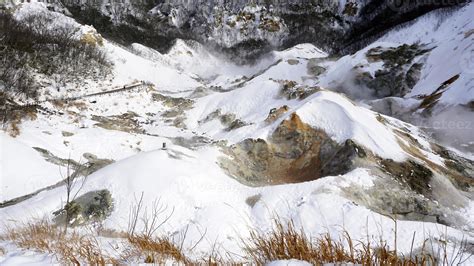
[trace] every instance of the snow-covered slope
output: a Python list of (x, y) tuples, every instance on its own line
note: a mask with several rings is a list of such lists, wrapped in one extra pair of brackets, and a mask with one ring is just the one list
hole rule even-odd
[[(2, 168), (1, 171), (0, 182), (1, 190), (0, 201), (3, 201), (21, 196), (35, 191), (39, 188), (48, 186), (60, 180), (57, 166), (47, 162), (40, 155), (40, 154), (29, 146), (17, 141), (6, 135), (2, 132), (0, 136), (0, 141), (2, 150), (0, 160)], [(23, 167), (27, 163), (29, 167)]]
[[(473, 162), (443, 147), (419, 128), (408, 123), (379, 113), (377, 102), (395, 98), (403, 114), (421, 112), (419, 94), (430, 94), (454, 75), (460, 75), (439, 98), (439, 105), (462, 105), (472, 101), (471, 71), (462, 64), (455, 65), (471, 47), (473, 35), (465, 34), (473, 26), (470, 18), (474, 4), (445, 15), (450, 19), (440, 20), (436, 13), (428, 15), (403, 28), (391, 32), (358, 53), (340, 58), (332, 58), (312, 44), (300, 44), (286, 50), (273, 52), (254, 65), (236, 65), (196, 42), (178, 40), (166, 55), (140, 44), (124, 47), (105, 39), (101, 47), (111, 62), (110, 74), (106, 79), (98, 81), (84, 79), (87, 85), (70, 84), (58, 91), (54, 84), (43, 86), (34, 117), (6, 126), (6, 132), (0, 134), (0, 215), (8, 225), (43, 217), (54, 219), (54, 212), (63, 208), (67, 190), (61, 181), (67, 175), (68, 159), (74, 166), (85, 165), (87, 171), (78, 172), (85, 185), (74, 187), (79, 198), (93, 191), (108, 190), (113, 198), (113, 211), (101, 222), (104, 229), (126, 231), (131, 208), (142, 196), (146, 210), (151, 212), (157, 199), (165, 207), (164, 216), (171, 215), (157, 234), (177, 236), (185, 234), (184, 249), (188, 256), (199, 258), (215, 249), (240, 257), (244, 252), (239, 241), (249, 236), (250, 229), (270, 230), (275, 217), (292, 220), (311, 235), (328, 232), (337, 239), (346, 230), (355, 241), (370, 237), (375, 245), (381, 236), (389, 243), (397, 242), (397, 250), (408, 254), (413, 243), (419, 248), (428, 236), (445, 234), (454, 243), (464, 238), (472, 242), (474, 225)], [(410, 67), (417, 62), (423, 62), (420, 78), (406, 94), (379, 98), (356, 81), (360, 74), (374, 76), (389, 65), (380, 53), (387, 52), (402, 57), (407, 54)], [(32, 12), (49, 12), (43, 4), (30, 3), (16, 10), (18, 16)], [(438, 27), (425, 28), (433, 40), (425, 39), (424, 34), (408, 39), (403, 36), (433, 22), (438, 21)], [(0, 255), (0, 263), (15, 264), (14, 255)], [(85, 27), (59, 13), (52, 13), (60, 19), (81, 28)], [(410, 44), (424, 42), (427, 46), (398, 49), (404, 43)], [(20, 133), (16, 137), (8, 134), (14, 125)], [(14, 250), (9, 243), (0, 243), (1, 247)], [(394, 232), (394, 220), (390, 217), (396, 217), (397, 236)], [(50, 257), (34, 257), (44, 261)]]
[(428, 95), (432, 94), (442, 83), (456, 75), (460, 75), (459, 79), (454, 83), (443, 94), (439, 100), (440, 104), (453, 105), (462, 104), (466, 104), (474, 100), (474, 64), (472, 56), (474, 52), (473, 48), (474, 38), (473, 30), (474, 28), (474, 22), (471, 17), (474, 12), (474, 5), (470, 4), (456, 11), (449, 11), (441, 10), (426, 15), (412, 22), (411, 25), (390, 32), (379, 40), (383, 41), (401, 44), (428, 43), (435, 48), (431, 51), (426, 60), (426, 67), (423, 68), (420, 80), (413, 89), (407, 96)]
[[(377, 236), (381, 227), (387, 241), (392, 243), (394, 235), (390, 233), (394, 227), (391, 218), (377, 214), (345, 198), (343, 191), (350, 187), (365, 191), (374, 186), (374, 178), (365, 170), (360, 169), (340, 177), (329, 177), (309, 183), (258, 188), (247, 187), (227, 177), (214, 162), (219, 153), (214, 149), (204, 149), (194, 152), (172, 145), (167, 151), (159, 150), (143, 154), (121, 161), (90, 176), (82, 191), (90, 191), (107, 188), (114, 196), (114, 212), (104, 223), (104, 227), (119, 230), (126, 230), (131, 205), (136, 204), (142, 192), (144, 202), (153, 202), (158, 199), (167, 209), (165, 216), (172, 213), (171, 218), (159, 233), (179, 234), (187, 230), (186, 249), (191, 248), (208, 228), (205, 239), (194, 251), (194, 256), (199, 257), (201, 252), (205, 254), (215, 245), (223, 250), (240, 253), (239, 238), (247, 236), (249, 228), (254, 227), (269, 231), (275, 214), (282, 218), (294, 220), (297, 226), (302, 226), (310, 233), (316, 235), (328, 231), (337, 238), (341, 232), (341, 225), (356, 239), (363, 239), (367, 234)], [(0, 210), (1, 215), (8, 220), (18, 221), (31, 216), (42, 217), (61, 207), (61, 203), (64, 198), (64, 187), (42, 193), (33, 199)], [(440, 229), (438, 224), (404, 221), (398, 221), (399, 237), (397, 241), (401, 252), (409, 252), (413, 232), (423, 231), (427, 234), (438, 234)], [(449, 228), (448, 235), (460, 239), (464, 233)], [(259, 194), (259, 199), (254, 206), (249, 206), (245, 200)], [(424, 236), (420, 233), (414, 241), (421, 243)], [(464, 215), (470, 215), (472, 210), (466, 209)], [(337, 207), (339, 211), (333, 211)]]
[(470, 3), (460, 8), (434, 11), (405, 24), (399, 25), (363, 49), (354, 54), (345, 56), (337, 60), (324, 60), (316, 62), (317, 66), (324, 68), (315, 84), (328, 89), (342, 92), (354, 99), (363, 100), (376, 111), (399, 118), (419, 126), (434, 134), (435, 138), (447, 145), (453, 146), (468, 153), (473, 153), (472, 144), (474, 140), (471, 133), (473, 127), (472, 104), (474, 97), (473, 45), (474, 41), (472, 13), (474, 13), (474, 5)]

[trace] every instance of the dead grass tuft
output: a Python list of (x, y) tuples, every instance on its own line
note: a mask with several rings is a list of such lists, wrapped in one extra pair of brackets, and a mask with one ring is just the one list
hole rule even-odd
[(181, 249), (176, 245), (167, 237), (150, 237), (142, 234), (140, 235), (129, 235), (127, 239), (133, 248), (129, 251), (132, 258), (133, 257), (140, 257), (144, 258), (144, 263), (163, 263), (167, 260), (170, 259), (176, 262), (180, 262), (186, 264), (190, 262), (183, 253)]
[[(446, 238), (437, 239), (429, 238), (423, 242), (423, 246), (414, 252), (413, 248), (415, 237), (414, 232), (410, 254), (405, 255), (397, 252), (397, 225), (395, 219), (395, 237), (394, 250), (382, 238), (377, 245), (373, 247), (367, 236), (367, 242), (359, 241), (353, 241), (349, 233), (344, 231), (340, 239), (334, 239), (327, 233), (314, 238), (309, 237), (302, 229), (298, 229), (291, 220), (285, 223), (277, 217), (274, 222), (274, 229), (268, 232), (262, 232), (255, 229), (251, 231), (249, 239), (242, 241), (246, 256), (242, 258), (242, 262), (236, 262), (228, 253), (224, 257), (218, 250), (216, 242), (210, 252), (199, 260), (191, 260), (183, 251), (183, 243), (187, 233), (178, 244), (168, 236), (154, 236), (158, 228), (169, 219), (170, 215), (162, 219), (157, 218), (167, 209), (157, 202), (149, 215), (142, 206), (143, 195), (138, 202), (131, 210), (129, 233), (119, 233), (125, 241), (123, 248), (113, 247), (116, 252), (115, 256), (108, 255), (98, 241), (95, 233), (83, 234), (71, 230), (68, 232), (46, 220), (25, 224), (19, 228), (7, 227), (4, 235), (0, 237), (1, 241), (10, 241), (21, 248), (52, 254), (57, 258), (60, 264), (71, 265), (80, 265), (133, 264), (138, 262), (151, 263), (161, 265), (167, 263), (190, 265), (264, 265), (271, 261), (296, 259), (306, 261), (315, 265), (333, 264), (380, 265), (412, 266), (423, 265), (462, 265), (470, 258), (469, 243), (463, 239), (453, 247), (452, 253), (448, 256), (448, 247)], [(137, 221), (142, 221), (144, 229), (137, 232)], [(191, 252), (195, 246), (200, 243), (201, 239), (187, 252)], [(201, 238), (205, 239), (205, 232)], [(114, 235), (118, 232), (112, 231)]]
[(71, 264), (76, 265), (86, 264), (91, 265), (96, 265), (117, 264), (116, 260), (110, 256), (106, 255), (99, 244), (96, 238), (90, 235), (81, 235), (75, 232), (66, 234), (63, 229), (46, 220), (35, 223), (27, 223), (18, 229), (17, 228), (7, 227), (6, 234), (0, 237), (1, 240), (10, 241), (14, 243), (21, 248), (52, 254), (62, 263), (69, 265)]
[(28, 119), (32, 121), (37, 119), (37, 110), (36, 106), (15, 106), (11, 105), (5, 108), (7, 109), (0, 112), (0, 118), (3, 122), (3, 126), (8, 134), (12, 137), (16, 137), (21, 134), (20, 127), (23, 119)]
[[(175, 210), (173, 209), (168, 213), (168, 207), (160, 203), (160, 199), (154, 201), (149, 212), (143, 204), (143, 192), (140, 197), (131, 207), (129, 217), (127, 239), (131, 246), (126, 257), (144, 258), (144, 263), (164, 263), (166, 260), (171, 259), (177, 262), (189, 264), (190, 262), (183, 253), (182, 244), (180, 248), (167, 236), (156, 237), (155, 232), (170, 219)], [(136, 230), (140, 220), (142, 226), (140, 231)], [(165, 215), (164, 218), (160, 216)]]
[(398, 253), (389, 247), (386, 242), (382, 242), (376, 247), (372, 247), (369, 241), (366, 243), (358, 241), (354, 242), (348, 232), (344, 232), (343, 237), (338, 240), (334, 240), (329, 234), (325, 234), (313, 239), (309, 238), (302, 229), (297, 229), (292, 221), (284, 223), (280, 220), (275, 220), (274, 230), (265, 233), (255, 230), (251, 231), (249, 240), (244, 240), (244, 248), (250, 260), (261, 266), (271, 261), (296, 259), (310, 262), (314, 265), (321, 265), (331, 263), (349, 263), (363, 265), (398, 265), (402, 266), (421, 265), (436, 265), (437, 261), (427, 252), (423, 252), (415, 256), (411, 254), (407, 257)]

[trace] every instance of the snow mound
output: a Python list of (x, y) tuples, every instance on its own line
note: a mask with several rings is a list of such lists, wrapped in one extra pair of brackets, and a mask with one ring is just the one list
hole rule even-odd
[(297, 109), (296, 112), (304, 122), (315, 128), (321, 129), (337, 142), (342, 143), (347, 140), (351, 139), (362, 145), (381, 157), (393, 159), (399, 161), (406, 159), (406, 155), (401, 149), (391, 129), (377, 120), (376, 114), (364, 108), (357, 105), (341, 95), (331, 92), (319, 92), (309, 101)]

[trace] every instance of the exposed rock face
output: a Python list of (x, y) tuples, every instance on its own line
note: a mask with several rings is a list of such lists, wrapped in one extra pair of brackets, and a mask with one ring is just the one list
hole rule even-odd
[(166, 0), (124, 1), (92, 0), (64, 0), (57, 6), (66, 7), (74, 17), (87, 24), (92, 24), (104, 35), (126, 43), (139, 42), (162, 51), (168, 49), (175, 38), (192, 39), (205, 43), (212, 44), (236, 55), (250, 57), (257, 56), (271, 47), (286, 48), (298, 43), (310, 42), (326, 50), (334, 52), (343, 51), (347, 52), (356, 50), (367, 40), (398, 24), (408, 21), (434, 9), (459, 4), (466, 1), (397, 1), (392, 0), (344, 1), (311, 1), (303, 0), (287, 1), (265, 0), (248, 1), (238, 0), (233, 1), (213, 0), (186, 1)]
[(219, 120), (222, 125), (226, 127), (225, 131), (231, 131), (238, 128), (248, 125), (249, 124), (236, 117), (236, 115), (234, 114), (229, 113), (223, 114), (222, 113), (221, 109), (217, 109), (202, 120), (198, 122), (201, 124), (206, 123), (212, 120), (217, 119)]
[[(383, 62), (383, 68), (376, 71), (374, 76), (367, 72), (358, 73), (355, 78), (355, 83), (366, 87), (371, 90), (376, 98), (380, 98), (392, 96), (401, 97), (410, 92), (419, 80), (421, 73), (421, 69), (423, 65), (420, 57), (430, 50), (416, 45), (403, 45), (395, 48), (385, 48), (379, 47), (371, 49), (367, 52), (367, 58), (370, 63)], [(355, 70), (357, 73), (357, 66)]]
[(431, 196), (431, 191), (430, 182), (433, 175), (432, 171), (426, 167), (418, 163), (411, 161), (401, 163), (397, 163), (392, 160), (383, 160), (381, 163), (383, 169), (393, 176), (399, 179), (403, 182), (407, 184), (412, 190), (420, 194)]
[[(431, 199), (425, 196), (407, 188), (407, 184), (394, 177), (384, 177), (374, 181), (374, 186), (368, 189), (352, 186), (344, 188), (344, 194), (358, 204), (366, 206), (374, 211), (393, 217), (397, 219), (422, 221), (427, 222), (434, 222), (449, 225), (458, 224), (467, 224), (466, 219), (456, 212), (456, 206), (462, 206), (464, 200), (457, 191), (448, 185), (441, 185), (434, 181), (438, 178), (434, 176), (430, 183), (433, 188), (433, 192)], [(449, 195), (450, 201), (446, 200), (445, 197), (438, 195), (438, 191), (441, 187), (444, 193)]]
[[(341, 144), (334, 141), (323, 131), (314, 128), (302, 122), (295, 112), (287, 119), (282, 121), (267, 139), (247, 139), (224, 150), (230, 157), (222, 158), (220, 162), (222, 168), (239, 181), (248, 185), (257, 186), (310, 181), (325, 177), (342, 175), (360, 167), (368, 169), (375, 178), (373, 187), (369, 188), (347, 186), (342, 190), (346, 197), (377, 212), (402, 219), (441, 223), (448, 225), (467, 223), (455, 210), (466, 205), (466, 193), (472, 192), (474, 187), (473, 170), (474, 163), (455, 154), (437, 145), (433, 145), (432, 151), (445, 159), (445, 164), (434, 163), (423, 153), (428, 151), (406, 128), (394, 129), (394, 133), (399, 139), (400, 146), (409, 156), (408, 160), (399, 162), (379, 157), (350, 139)], [(272, 111), (267, 119), (274, 122), (279, 117), (278, 113), (284, 113), (289, 110), (284, 106)], [(259, 199), (257, 195), (248, 199), (249, 206)], [(380, 122), (388, 125), (389, 121), (380, 116)]]
[(313, 94), (322, 90), (322, 88), (318, 86), (314, 86), (312, 87), (305, 85), (300, 85), (295, 82), (296, 81), (280, 80), (275, 81), (278, 82), (281, 86), (280, 95), (285, 98), (289, 100), (297, 99), (302, 100)]
[(312, 59), (308, 60), (307, 68), (308, 70), (308, 74), (312, 76), (318, 76), (324, 73), (327, 69), (319, 65), (320, 64), (322, 60), (319, 58), (310, 58)]
[(152, 93), (152, 101), (162, 102), (162, 104), (170, 109), (162, 114), (163, 117), (167, 118), (166, 122), (171, 124), (176, 127), (183, 128), (187, 128), (184, 122), (185, 116), (184, 112), (192, 107), (194, 103), (192, 100), (183, 98), (176, 98), (168, 96), (163, 95), (158, 93)]
[(99, 116), (93, 115), (91, 119), (97, 122), (95, 126), (110, 130), (114, 130), (127, 132), (132, 133), (142, 133), (144, 132), (137, 120), (138, 115), (135, 113), (130, 111), (121, 115), (117, 115), (106, 117)]
[(278, 119), (287, 112), (289, 111), (289, 107), (286, 105), (284, 105), (284, 106), (270, 110), (269, 114), (265, 121), (266, 122), (270, 124), (271, 123), (272, 123)]
[(420, 109), (424, 109), (424, 112), (430, 112), (432, 108), (436, 105), (443, 94), (445, 92), (449, 89), (451, 84), (452, 84), (457, 80), (459, 79), (460, 75), (458, 74), (443, 82), (432, 94), (428, 95), (423, 95), (421, 96), (423, 100), (420, 105), (419, 107)]
[(474, 161), (470, 160), (466, 158), (462, 157), (454, 152), (443, 147), (435, 144), (433, 144), (433, 148), (439, 155), (445, 159), (445, 164), (446, 168), (451, 170), (454, 175), (453, 182), (457, 185), (459, 189), (470, 192), (474, 191)]
[(106, 190), (101, 190), (99, 191), (91, 191), (73, 200), (62, 209), (54, 212), (56, 223), (61, 224), (66, 223), (70, 225), (76, 226), (85, 224), (89, 222), (98, 222), (102, 221), (110, 215), (113, 209), (113, 200), (110, 191)]
[[(341, 144), (334, 141), (323, 131), (314, 128), (302, 122), (296, 113), (293, 113), (289, 119), (283, 120), (268, 139), (247, 139), (228, 148), (224, 151), (231, 157), (221, 159), (221, 166), (231, 175), (243, 183), (254, 185), (259, 185), (302, 182), (313, 180), (326, 176), (334, 176), (344, 174), (349, 172), (357, 167), (363, 167), (375, 170), (379, 175), (396, 179), (406, 189), (430, 199), (434, 199), (433, 182), (436, 182), (435, 176), (440, 176), (458, 190), (469, 192), (474, 188), (474, 162), (464, 158), (438, 145), (433, 145), (433, 150), (446, 160), (444, 165), (439, 165), (429, 160), (422, 152), (423, 148), (416, 139), (406, 132), (401, 130), (393, 131), (400, 138), (400, 146), (411, 158), (403, 162), (397, 162), (377, 156), (351, 140)], [(285, 112), (286, 108), (282, 106), (279, 110)], [(268, 119), (274, 119), (271, 113)], [(278, 113), (278, 108), (273, 113)]]
[(336, 175), (346, 173), (353, 168), (358, 158), (362, 158), (366, 156), (365, 150), (349, 139), (345, 144), (340, 145), (334, 141), (323, 132), (304, 124), (294, 112), (290, 119), (282, 122), (267, 141), (262, 139), (248, 139), (231, 147), (227, 151), (233, 160), (222, 159), (222, 166), (233, 176), (242, 182), (251, 185), (258, 185), (301, 182), (313, 180), (329, 175)]
[[(85, 23), (93, 25), (106, 36), (112, 37), (125, 42), (137, 41), (160, 50), (167, 50), (175, 38), (192, 39), (212, 44), (234, 54), (252, 56), (267, 50), (271, 47), (289, 46), (295, 43), (322, 40), (321, 45), (328, 48), (334, 39), (341, 37), (347, 27), (342, 17), (338, 3), (331, 1), (323, 1), (315, 3), (300, 0), (289, 3), (285, 1), (256, 1), (252, 2), (239, 0), (235, 1), (208, 0), (192, 1), (159, 1), (153, 0), (143, 1), (117, 2), (85, 0), (81, 1), (67, 0), (62, 2), (74, 16)], [(137, 34), (137, 29), (142, 32)]]

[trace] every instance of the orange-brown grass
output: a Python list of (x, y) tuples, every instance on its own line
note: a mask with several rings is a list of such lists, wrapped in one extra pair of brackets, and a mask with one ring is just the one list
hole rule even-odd
[(6, 131), (11, 137), (16, 137), (21, 134), (20, 127), (22, 120), (27, 119), (32, 120), (32, 121), (37, 119), (37, 111), (36, 106), (8, 106), (4, 113), (0, 114), (1, 121), (3, 120)]
[(64, 228), (61, 228), (45, 220), (35, 223), (27, 223), (18, 229), (11, 227), (6, 227), (6, 234), (0, 237), (1, 240), (11, 241), (18, 246), (25, 249), (52, 254), (62, 263), (69, 265), (78, 265), (83, 264), (94, 265), (117, 264), (117, 261), (103, 252), (95, 237), (88, 235), (80, 235), (74, 232), (65, 233)]
[(143, 235), (129, 235), (127, 238), (132, 248), (131, 248), (129, 256), (134, 257), (140, 257), (145, 258), (145, 263), (163, 263), (169, 259), (173, 261), (182, 263), (189, 264), (190, 262), (182, 252), (182, 250), (173, 243), (169, 238), (165, 237), (156, 238), (152, 237), (142, 234)]
[(402, 266), (415, 265), (433, 265), (435, 261), (431, 256), (427, 255), (415, 256), (415, 258), (405, 257), (390, 249), (386, 244), (382, 244), (377, 247), (371, 247), (370, 243), (366, 243), (360, 242), (354, 243), (349, 234), (344, 232), (342, 239), (334, 240), (329, 234), (325, 234), (313, 239), (309, 238), (302, 229), (297, 229), (293, 222), (283, 223), (279, 220), (276, 220), (274, 229), (266, 234), (255, 230), (251, 231), (250, 240), (244, 240), (244, 248), (250, 260), (262, 266), (270, 261), (295, 259), (307, 261), (315, 265), (320, 265), (328, 263), (349, 263), (367, 265), (398, 265)]
[[(22, 248), (45, 253), (53, 254), (61, 264), (71, 265), (81, 265), (129, 264), (138, 261), (146, 263), (161, 264), (168, 262), (185, 265), (241, 265), (245, 263), (253, 265), (263, 265), (271, 261), (295, 259), (307, 261), (315, 265), (321, 265), (329, 263), (349, 263), (363, 265), (376, 266), (394, 265), (399, 266), (438, 265), (457, 265), (467, 261), (467, 258), (463, 258), (467, 242), (461, 241), (458, 251), (452, 258), (447, 258), (447, 240), (440, 240), (441, 248), (430, 253), (425, 246), (428, 240), (424, 242), (420, 252), (403, 255), (392, 249), (382, 239), (375, 247), (368, 241), (353, 241), (349, 233), (344, 231), (341, 238), (337, 240), (326, 234), (311, 239), (302, 229), (298, 229), (292, 221), (285, 223), (280, 219), (276, 219), (274, 223), (274, 229), (266, 233), (255, 230), (251, 230), (249, 239), (241, 241), (247, 256), (243, 257), (241, 263), (232, 260), (232, 256), (223, 256), (214, 247), (208, 256), (203, 256), (201, 260), (191, 260), (183, 251), (183, 243), (176, 245), (169, 236), (154, 237), (152, 233), (158, 227), (150, 226), (154, 230), (137, 233), (133, 230), (128, 233), (119, 233), (124, 240), (124, 250), (115, 249), (118, 253), (113, 257), (106, 254), (93, 233), (83, 234), (70, 230), (66, 233), (63, 227), (59, 227), (46, 220), (35, 223), (28, 223), (19, 228), (7, 227), (5, 235), (0, 236), (0, 240), (9, 241)], [(413, 234), (412, 249), (415, 237)]]
[[(159, 237), (155, 237), (155, 232), (164, 224), (168, 221), (174, 211), (174, 209), (166, 216), (162, 218), (161, 215), (164, 215), (167, 209), (166, 205), (162, 205), (159, 199), (153, 202), (151, 211), (149, 214), (143, 204), (143, 192), (140, 198), (136, 199), (136, 203), (131, 206), (129, 216), (127, 239), (131, 247), (125, 256), (126, 257), (144, 258), (144, 263), (163, 263), (167, 260), (173, 260), (182, 263), (189, 264), (190, 262), (182, 252), (182, 246), (180, 249), (168, 236)], [(144, 228), (138, 233), (136, 229), (140, 220)]]

